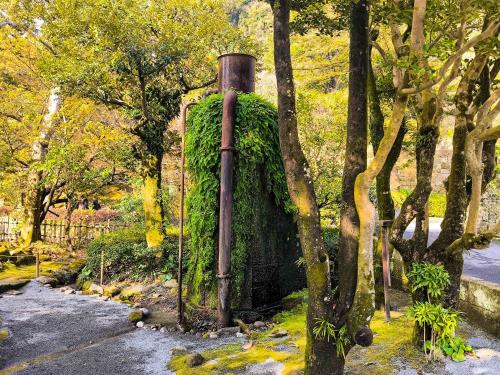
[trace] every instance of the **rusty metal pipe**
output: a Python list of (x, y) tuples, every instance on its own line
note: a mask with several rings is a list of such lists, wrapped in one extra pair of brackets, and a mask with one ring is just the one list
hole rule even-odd
[(183, 254), (183, 241), (184, 219), (185, 184), (185, 138), (187, 114), (189, 108), (197, 103), (195, 102), (191, 102), (184, 105), (182, 109), (181, 122), (181, 149), (180, 172), (180, 220), (179, 227), (178, 250), (178, 289), (177, 312), (177, 322), (181, 327), (184, 323), (184, 316), (182, 294), (182, 290), (183, 272), (182, 268)]
[(391, 321), (390, 310), (390, 301), (389, 288), (391, 285), (390, 270), (389, 247), (388, 235), (389, 227), (391, 220), (381, 220), (380, 223), (381, 238), (382, 244), (382, 267), (383, 273), (384, 295), (384, 306), (386, 321)]
[(220, 196), (219, 233), (218, 276), (218, 327), (230, 327), (231, 321), (230, 301), (231, 285), (231, 252), (232, 230), (233, 183), (234, 149), (233, 135), (233, 131), (235, 115), (235, 107), (237, 95), (234, 91), (230, 90), (225, 93), (223, 104), (221, 152), (221, 173)]

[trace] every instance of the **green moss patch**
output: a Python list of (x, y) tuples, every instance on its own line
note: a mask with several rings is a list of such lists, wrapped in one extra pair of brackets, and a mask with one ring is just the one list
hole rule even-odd
[(1, 342), (5, 340), (9, 337), (9, 331), (6, 329), (0, 329), (0, 342)]
[[(4, 263), (2, 271), (0, 271), (0, 280), (9, 279), (32, 279), (36, 277), (36, 269), (35, 265), (16, 266), (10, 263)], [(66, 264), (67, 263), (61, 262), (42, 262), (40, 266), (40, 274), (44, 276), (49, 276)]]
[[(276, 325), (272, 330), (253, 333), (251, 338), (255, 344), (249, 349), (245, 351), (240, 343), (228, 345), (201, 353), (207, 362), (196, 368), (188, 368), (186, 363), (187, 355), (174, 356), (168, 365), (170, 369), (180, 375), (215, 374), (237, 373), (250, 365), (264, 362), (270, 358), (280, 362), (284, 365), (284, 375), (291, 374), (304, 369), (304, 356), (306, 344), (306, 305), (302, 304), (291, 311), (286, 311), (276, 315), (273, 319)], [(376, 311), (371, 324), (374, 335), (374, 343), (368, 348), (356, 346), (349, 352), (346, 362), (346, 369), (350, 374), (361, 375), (385, 375), (394, 373), (398, 358), (418, 370), (425, 364), (424, 354), (417, 350), (412, 343), (413, 322), (407, 317), (404, 311), (391, 312), (392, 321), (386, 323), (384, 311)], [(283, 339), (276, 340), (270, 337), (271, 333), (278, 329), (282, 329), (288, 331), (288, 336)], [(403, 301), (403, 296), (397, 296), (399, 300)]]

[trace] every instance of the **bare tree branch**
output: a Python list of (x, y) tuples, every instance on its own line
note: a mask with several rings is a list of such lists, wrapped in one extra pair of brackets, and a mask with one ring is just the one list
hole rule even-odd
[(411, 95), (416, 94), (420, 92), (433, 86), (443, 79), (443, 78), (450, 67), (455, 64), (456, 60), (460, 59), (468, 50), (476, 45), (482, 41), (494, 35), (496, 32), (500, 24), (500, 20), (493, 20), (490, 24), (482, 33), (470, 39), (453, 55), (449, 57), (438, 72), (437, 76), (433, 79), (422, 84), (422, 85), (415, 87), (404, 88), (400, 90), (400, 94), (405, 95)]

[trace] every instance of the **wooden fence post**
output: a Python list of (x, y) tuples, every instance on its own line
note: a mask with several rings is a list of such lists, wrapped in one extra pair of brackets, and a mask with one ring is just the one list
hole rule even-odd
[(35, 255), (36, 259), (36, 278), (40, 277), (40, 254), (38, 250)]
[(101, 253), (100, 271), (100, 286), (103, 286), (104, 268), (104, 250), (102, 250)]

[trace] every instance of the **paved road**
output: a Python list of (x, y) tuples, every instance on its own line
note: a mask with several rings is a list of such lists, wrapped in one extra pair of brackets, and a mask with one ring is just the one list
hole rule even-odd
[[(500, 242), (493, 242), (489, 248), (484, 250), (472, 250), (464, 254), (464, 270), (462, 274), (483, 279), (484, 280), (500, 284)], [(429, 227), (429, 245), (439, 236), (441, 219), (432, 218)], [(414, 229), (414, 224), (410, 225), (405, 233), (405, 237), (408, 238), (412, 236)]]
[(177, 333), (162, 333), (148, 329), (137, 329), (127, 321), (127, 316), (131, 309), (125, 305), (109, 301), (105, 302), (91, 296), (67, 295), (32, 282), (20, 290), (24, 293), (16, 296), (4, 295), (0, 299), (0, 328), (7, 328), (11, 334), (8, 339), (0, 343), (0, 374), (11, 373), (27, 375), (111, 375), (146, 374), (157, 375), (172, 374), (165, 368), (170, 356), (169, 350), (176, 346), (183, 346), (192, 351), (203, 351), (211, 347), (223, 344), (229, 340), (236, 341), (233, 337), (215, 340), (196, 339), (193, 335), (184, 335)]

